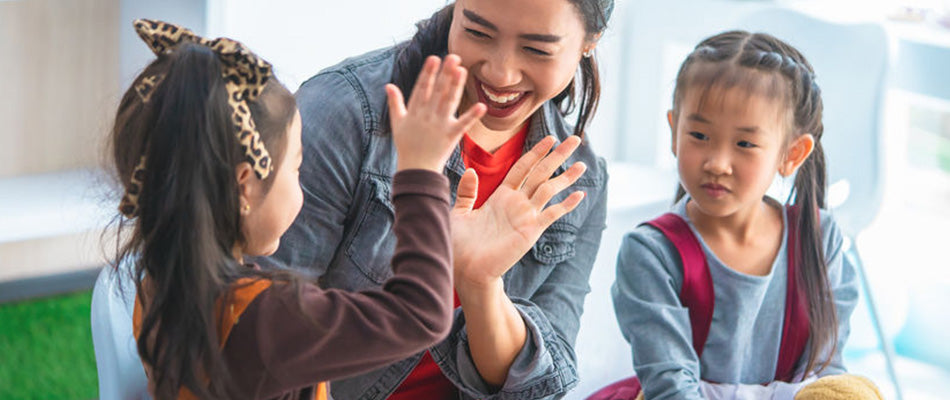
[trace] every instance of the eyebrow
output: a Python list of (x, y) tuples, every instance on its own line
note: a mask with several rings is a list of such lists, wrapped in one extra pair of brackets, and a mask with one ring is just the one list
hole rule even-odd
[(708, 124), (711, 122), (698, 114), (691, 114), (687, 116), (688, 120), (697, 122), (702, 123)]
[(738, 127), (737, 130), (742, 132), (754, 134), (759, 132), (760, 131), (758, 127), (756, 126), (748, 126), (746, 127)]
[[(484, 27), (493, 31), (498, 31), (498, 27), (473, 11), (467, 9), (463, 9), (463, 15), (472, 22), (484, 26)], [(523, 34), (519, 35), (520, 38), (531, 41), (535, 41), (547, 43), (556, 43), (562, 40), (560, 36), (549, 34), (535, 34)]]
[[(760, 131), (759, 127), (755, 126), (745, 126), (741, 127), (738, 127), (735, 129), (741, 132), (753, 134), (761, 132)], [(706, 119), (702, 116), (694, 113), (687, 116), (688, 120), (706, 124), (712, 123)]]

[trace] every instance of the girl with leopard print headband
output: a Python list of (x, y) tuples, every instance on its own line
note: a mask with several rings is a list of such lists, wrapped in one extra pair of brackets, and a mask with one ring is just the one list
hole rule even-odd
[(271, 66), (238, 42), (225, 38), (205, 39), (184, 28), (159, 21), (137, 20), (134, 28), (157, 56), (127, 90), (120, 104), (111, 137), (114, 166), (126, 192), (121, 202), (120, 245), (116, 259), (133, 262), (136, 299), (133, 321), (138, 350), (149, 379), (149, 389), (155, 398), (327, 398), (325, 381), (372, 370), (429, 347), (442, 339), (452, 324), (452, 279), (449, 228), (449, 186), (441, 172), (458, 139), (486, 111), (481, 105), (456, 118), (454, 112), (460, 96), (466, 73), (457, 56), (428, 59), (408, 106), (395, 86), (388, 87), (394, 141), (399, 155), (392, 196), (396, 211), (397, 249), (392, 260), (394, 276), (382, 289), (355, 293), (324, 289), (290, 272), (263, 271), (242, 261), (244, 256), (270, 255), (302, 206), (302, 190), (297, 177), (302, 158), (300, 118), (293, 95), (271, 75)]

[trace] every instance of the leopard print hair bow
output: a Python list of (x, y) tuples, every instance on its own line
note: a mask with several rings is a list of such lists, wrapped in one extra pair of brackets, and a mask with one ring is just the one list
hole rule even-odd
[[(133, 24), (137, 33), (156, 55), (160, 56), (172, 52), (180, 43), (188, 42), (206, 46), (216, 53), (223, 66), (222, 73), (232, 113), (232, 121), (238, 130), (238, 138), (248, 161), (259, 179), (266, 179), (272, 170), (271, 159), (254, 124), (247, 101), (255, 99), (261, 92), (272, 74), (272, 68), (270, 64), (253, 53), (241, 43), (227, 38), (207, 39), (199, 36), (190, 30), (167, 22), (144, 19), (137, 19)], [(141, 178), (144, 174), (145, 160), (144, 155), (133, 172), (129, 187), (118, 209), (127, 217), (132, 218), (137, 212), (138, 196), (142, 186)], [(155, 89), (165, 76), (159, 74), (142, 78), (135, 88), (142, 101), (147, 103)]]

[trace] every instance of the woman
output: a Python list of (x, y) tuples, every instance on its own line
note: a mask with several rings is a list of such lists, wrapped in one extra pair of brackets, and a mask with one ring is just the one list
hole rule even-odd
[[(461, 307), (449, 336), (436, 347), (371, 373), (332, 383), (332, 396), (343, 399), (441, 399), (468, 398), (537, 399), (561, 397), (578, 382), (574, 345), (590, 272), (605, 224), (607, 175), (602, 161), (580, 140), (597, 104), (600, 86), (592, 53), (613, 7), (613, 0), (457, 0), (418, 25), (419, 30), (411, 41), (351, 58), (312, 77), (296, 93), (303, 121), (304, 161), (300, 172), (305, 194), (305, 206), (270, 262), (320, 277), (322, 286), (356, 290), (379, 286), (392, 274), (389, 262), (396, 243), (392, 232), (391, 178), (395, 163), (384, 84), (393, 83), (408, 97), (427, 55), (459, 54), (468, 75), (458, 114), (479, 103), (487, 105), (487, 113), (465, 136), (444, 170), (457, 201), (452, 215), (456, 305)], [(506, 220), (515, 207), (534, 207), (536, 218), (525, 221)], [(540, 192), (556, 194), (547, 209), (536, 201)], [(578, 117), (573, 128), (564, 117), (577, 105)], [(545, 216), (577, 208), (555, 222), (545, 220)], [(389, 89), (394, 104), (401, 100), (395, 90)], [(551, 155), (541, 158), (557, 142), (561, 143)]]

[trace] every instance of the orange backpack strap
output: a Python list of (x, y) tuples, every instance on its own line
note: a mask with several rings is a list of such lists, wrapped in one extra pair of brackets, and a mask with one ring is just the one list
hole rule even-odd
[(226, 343), (232, 329), (238, 322), (242, 314), (258, 295), (271, 286), (272, 281), (270, 280), (255, 278), (241, 278), (232, 285), (231, 297), (226, 306), (222, 307), (219, 301), (219, 313), (224, 312), (223, 324), (219, 328), (219, 341), (222, 349)]
[[(220, 299), (217, 305), (218, 314), (223, 316), (223, 324), (218, 327), (218, 336), (220, 345), (223, 349), (233, 328), (239, 321), (240, 317), (257, 296), (272, 285), (272, 281), (258, 278), (240, 278), (232, 286), (230, 297), (225, 306)], [(133, 318), (133, 332), (137, 341), (140, 335), (142, 321), (144, 317), (139, 297), (137, 294), (134, 305)], [(198, 399), (191, 391), (183, 387), (179, 392), (178, 399), (183, 400)], [(323, 400), (327, 398), (325, 384), (320, 383), (323, 388), (323, 397), (319, 397), (320, 386), (315, 393), (315, 399)], [(148, 376), (150, 368), (143, 363)]]
[[(218, 306), (218, 313), (226, 312), (223, 325), (219, 327), (219, 341), (222, 348), (223, 348), (234, 325), (239, 321), (240, 317), (250, 304), (258, 295), (271, 286), (272, 281), (258, 278), (242, 278), (234, 282), (230, 300), (225, 307), (221, 307), (220, 300)], [(141, 331), (141, 325), (144, 317), (139, 296), (137, 295), (134, 303), (133, 320), (133, 332), (137, 341)]]
[(329, 399), (327, 386), (326, 382), (320, 382), (316, 387), (314, 394), (313, 400), (327, 400)]

